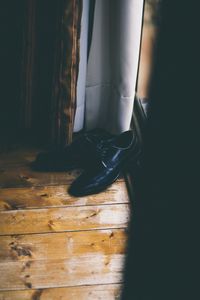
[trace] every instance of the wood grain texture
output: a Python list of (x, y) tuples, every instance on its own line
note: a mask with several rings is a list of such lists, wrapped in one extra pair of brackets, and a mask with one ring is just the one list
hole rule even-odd
[(72, 141), (73, 127), (76, 104), (76, 87), (78, 75), (79, 59), (80, 34), (82, 10), (82, 0), (78, 0), (68, 1), (64, 0), (62, 1), (57, 1), (59, 8), (57, 18), (56, 34), (57, 38), (55, 46), (54, 69), (54, 77), (52, 87), (52, 108), (53, 113), (52, 128), (52, 136), (54, 144), (63, 145)]
[(1, 153), (0, 158), (0, 188), (12, 188), (41, 186), (54, 185), (69, 184), (80, 174), (80, 170), (74, 170), (70, 172), (36, 172), (31, 169), (31, 164), (35, 159), (38, 153), (43, 151), (37, 149), (26, 147), (20, 148), (16, 147), (18, 148), (11, 150), (7, 153)]
[(34, 93), (35, 85), (35, 81), (34, 79), (36, 62), (35, 57), (36, 59), (36, 29), (35, 31), (36, 25), (36, 1), (31, 0), (29, 1), (25, 1), (24, 9), (25, 9), (24, 15), (23, 34), (22, 60), (21, 77), (21, 113), (20, 117), (21, 121), (21, 127), (26, 129), (31, 127), (32, 115), (32, 108)]
[[(10, 188), (31, 187), (38, 186), (57, 185), (70, 184), (80, 174), (81, 170), (75, 170), (68, 172), (36, 172), (32, 170), (31, 171), (30, 162), (26, 162), (18, 164), (11, 163), (13, 164), (4, 164), (6, 163), (0, 165), (0, 188)], [(118, 181), (125, 181), (121, 178), (119, 178)]]
[(58, 258), (67, 259), (85, 254), (85, 256), (92, 255), (96, 253), (99, 253), (103, 255), (118, 254), (124, 254), (127, 236), (125, 229), (110, 229), (106, 230), (98, 230), (78, 232), (70, 232), (50, 234), (39, 234), (19, 235), (15, 235), (0, 237), (0, 263), (10, 262), (14, 262), (18, 261), (23, 262), (38, 260), (49, 260)]
[(90, 205), (111, 204), (128, 203), (129, 199), (127, 189), (125, 183), (121, 181), (117, 181), (116, 183), (111, 186), (105, 191), (96, 195), (93, 195), (79, 198), (70, 196), (67, 192), (69, 185), (48, 186), (27, 188), (14, 188), (10, 189), (8, 188), (0, 189), (0, 210), (11, 210), (28, 209), (37, 208), (60, 207), (77, 206)]
[[(23, 147), (22, 149), (18, 148), (11, 150), (7, 153), (1, 153), (0, 158), (0, 188), (27, 188), (40, 186), (41, 187), (55, 185), (62, 185), (64, 184), (69, 185), (81, 172), (81, 170), (73, 170), (69, 172), (36, 172), (32, 170), (30, 165), (32, 161), (34, 161), (37, 155), (41, 150), (36, 149), (27, 147)], [(117, 181), (121, 181), (124, 182), (124, 180), (121, 176)]]
[(53, 238), (51, 234), (44, 234), (21, 236), (11, 236), (0, 238), (0, 245), (1, 249), (0, 260), (0, 269), (3, 275), (0, 279), (0, 290), (7, 290), (33, 288), (41, 288), (93, 284), (121, 283), (122, 277), (126, 239), (126, 233), (122, 230), (105, 230), (103, 231), (97, 231), (54, 234)]
[(68, 184), (72, 182), (78, 175), (80, 172), (76, 171), (70, 172), (38, 172), (32, 171), (29, 165), (24, 165), (14, 166), (1, 167), (0, 172), (0, 188), (4, 188), (27, 187), (62, 184)]
[(0, 300), (78, 300), (76, 299), (83, 300), (119, 300), (120, 298), (121, 284), (109, 284), (107, 285), (100, 285), (84, 286), (78, 287), (58, 288), (40, 289), (34, 290), (34, 289), (18, 291), (0, 291)]
[(121, 204), (117, 205), (83, 206), (79, 207), (57, 208), (24, 210), (14, 211), (0, 211), (0, 235), (17, 234), (21, 234), (55, 232), (70, 231), (94, 229), (119, 228), (127, 227), (129, 216), (129, 205), (125, 204)]
[(98, 254), (95, 254), (91, 256), (86, 256), (84, 255), (78, 259), (64, 259), (46, 260), (23, 263), (23, 262), (2, 263), (1, 266), (2, 276), (0, 289), (5, 290), (33, 288), (41, 288), (56, 287), (88, 285), (95, 284), (101, 284), (118, 283), (122, 282), (123, 265), (124, 255), (119, 254), (113, 255), (102, 256)]
[(38, 148), (29, 146), (23, 146), (15, 145), (5, 152), (1, 152), (0, 155), (0, 168), (5, 167), (9, 165), (23, 165), (28, 164), (34, 160), (39, 152), (43, 151), (42, 150)]

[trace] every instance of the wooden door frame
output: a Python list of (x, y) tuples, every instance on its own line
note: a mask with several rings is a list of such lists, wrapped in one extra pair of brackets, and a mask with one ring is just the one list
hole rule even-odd
[[(52, 145), (62, 147), (71, 142), (72, 140), (76, 102), (76, 90), (79, 62), (80, 38), (80, 34), (82, 10), (82, 0), (60, 0), (55, 2), (55, 9), (56, 25), (55, 32), (56, 32), (54, 49), (53, 74), (52, 87), (51, 85), (52, 95), (50, 100), (50, 126), (48, 135), (50, 136), (50, 142)], [(33, 0), (25, 1), (24, 17), (23, 50), (21, 88), (21, 126), (23, 129), (30, 130), (32, 125), (33, 111), (32, 112), (35, 90), (37, 88), (35, 72), (35, 67), (37, 63), (36, 58), (37, 39), (36, 38), (36, 25), (37, 1)]]
[(52, 128), (52, 139), (53, 143), (61, 147), (64, 146), (72, 141), (76, 103), (76, 90), (79, 66), (81, 18), (82, 14), (82, 0), (70, 0), (72, 1), (63, 0), (58, 10), (57, 35), (55, 56), (54, 65), (54, 76), (52, 88), (52, 104), (55, 108), (53, 110), (54, 114)]

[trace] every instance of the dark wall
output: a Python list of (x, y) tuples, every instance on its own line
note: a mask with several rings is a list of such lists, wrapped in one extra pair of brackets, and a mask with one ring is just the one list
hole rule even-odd
[(129, 247), (125, 279), (126, 283), (124, 293), (123, 300), (161, 300), (200, 299), (200, 294), (198, 282), (199, 278), (199, 200), (199, 132), (200, 128), (199, 119), (199, 35), (198, 31), (199, 23), (197, 3), (182, 1), (163, 1), (162, 10), (163, 18), (156, 57), (156, 62), (151, 97), (150, 117), (147, 124), (141, 173), (135, 180), (136, 197), (130, 232)]
[(20, 91), (21, 70), (22, 48), (22, 31), (23, 23), (24, 5), (24, 1), (20, 0), (21, 1), (1, 1), (0, 6), (0, 17), (1, 21), (0, 32), (1, 39), (0, 52), (1, 53), (0, 58), (1, 89), (0, 90), (0, 127), (1, 139), (6, 138), (10, 135), (15, 136), (19, 125)]
[[(1, 47), (0, 68), (1, 78), (0, 101), (0, 124), (1, 142), (5, 141), (11, 143), (17, 141), (27, 136), (27, 139), (33, 139), (37, 142), (42, 143), (47, 143), (49, 139), (51, 122), (51, 103), (55, 44), (57, 10), (59, 6), (54, 0), (42, 0), (30, 1), (20, 0), (18, 1), (1, 1)], [(29, 30), (33, 31), (30, 40), (28, 36)], [(28, 44), (31, 44), (32, 50), (30, 52)], [(28, 86), (32, 86), (30, 95)], [(35, 16), (31, 19), (29, 14), (33, 14)], [(23, 121), (28, 118), (30, 121)]]
[(55, 48), (56, 32), (57, 12), (58, 8), (57, 1), (51, 0), (36, 0), (36, 16), (35, 31), (36, 35), (35, 48), (35, 72), (34, 74), (35, 90), (33, 98), (32, 127), (36, 133), (40, 141), (48, 142), (50, 138), (51, 119), (52, 113), (51, 108), (52, 88), (53, 78), (54, 64), (55, 56), (54, 58)]

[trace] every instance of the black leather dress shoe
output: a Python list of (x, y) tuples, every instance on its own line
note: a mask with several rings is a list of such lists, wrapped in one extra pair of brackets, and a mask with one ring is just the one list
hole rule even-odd
[(46, 172), (55, 171), (68, 171), (77, 168), (83, 168), (94, 156), (94, 160), (96, 156), (96, 149), (97, 145), (103, 141), (112, 139), (114, 136), (102, 129), (95, 129), (85, 133), (78, 138), (75, 139), (72, 143), (61, 150), (52, 151), (46, 152), (42, 152), (38, 154), (35, 161), (31, 163), (31, 168), (36, 171), (42, 171)]
[(119, 176), (122, 170), (126, 168), (130, 162), (136, 161), (139, 156), (140, 152), (140, 148), (137, 137), (132, 131), (126, 131), (120, 135), (110, 140), (104, 141), (98, 144), (95, 161), (90, 166), (88, 165), (86, 170), (73, 182), (69, 189), (69, 193), (74, 196), (83, 196), (97, 193), (105, 189), (116, 180)]

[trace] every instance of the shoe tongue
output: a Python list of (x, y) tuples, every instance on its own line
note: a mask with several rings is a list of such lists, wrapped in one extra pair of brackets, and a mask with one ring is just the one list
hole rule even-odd
[(91, 136), (85, 136), (79, 146), (81, 149), (82, 152), (83, 150), (84, 155), (90, 156), (88, 155), (94, 155), (95, 153), (96, 146), (99, 141), (99, 137), (93, 135)]

